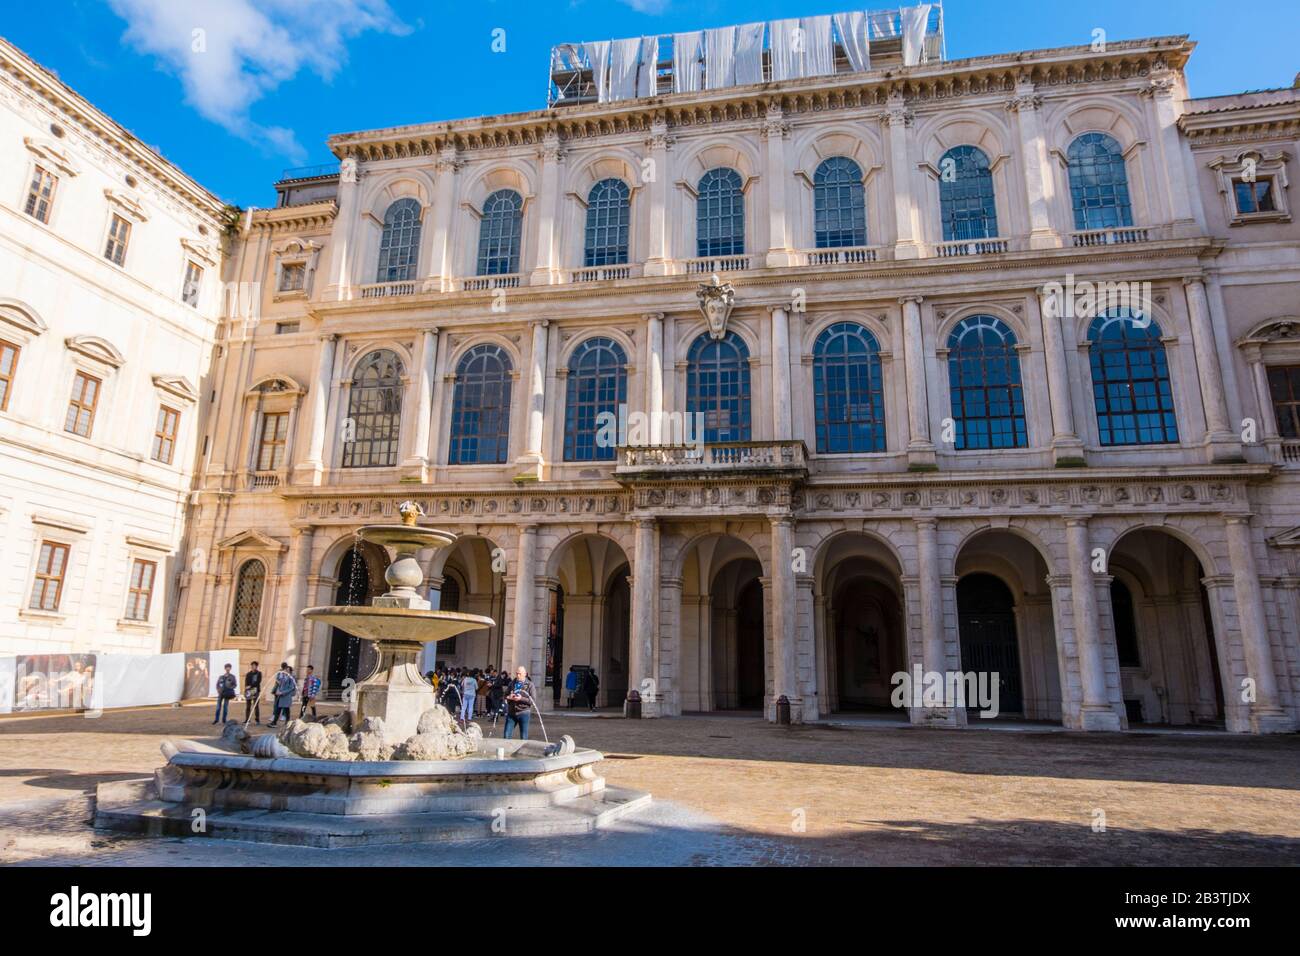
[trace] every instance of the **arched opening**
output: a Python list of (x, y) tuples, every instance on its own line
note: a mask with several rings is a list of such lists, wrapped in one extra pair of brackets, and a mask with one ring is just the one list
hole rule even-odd
[(1188, 545), (1165, 530), (1141, 529), (1125, 535), (1113, 546), (1107, 568), (1113, 578), (1110, 588), (1110, 610), (1124, 700), (1130, 724), (1224, 726), (1225, 708), (1220, 653), (1202, 563)]
[(623, 550), (615, 541), (598, 534), (581, 534), (567, 540), (556, 549), (548, 563), (549, 605), (545, 685), (557, 706), (589, 706), (584, 685), (588, 671), (594, 671), (598, 686), (596, 706), (620, 706), (628, 689), (628, 655), (630, 636), (629, 560)]
[[(956, 597), (962, 673), (976, 675), (976, 686), (991, 694), (996, 685), (998, 714), (1033, 720), (1062, 721), (1061, 678), (1048, 566), (1036, 545), (1012, 531), (992, 530), (977, 534), (963, 545), (956, 560)], [(968, 709), (974, 710), (991, 705), (992, 700), (967, 700)]]
[[(384, 550), (359, 539), (354, 546), (343, 554), (338, 563), (334, 604), (342, 606), (365, 606), (386, 589), (383, 574), (388, 563)], [(378, 658), (373, 642), (356, 637), (334, 626), (330, 631), (329, 652), (326, 668), (326, 699), (339, 700), (347, 681), (359, 682), (369, 676), (377, 668)]]
[(479, 667), (502, 666), (501, 624), (504, 619), (506, 600), (504, 576), (506, 566), (505, 555), (490, 539), (473, 535), (463, 535), (447, 548), (434, 554), (429, 562), (426, 581), (430, 603), (436, 609), (457, 611), (491, 617), (496, 623), (493, 627), (474, 630), (426, 645), (421, 665), (422, 673), (434, 669), (440, 661), (450, 667), (460, 666)]

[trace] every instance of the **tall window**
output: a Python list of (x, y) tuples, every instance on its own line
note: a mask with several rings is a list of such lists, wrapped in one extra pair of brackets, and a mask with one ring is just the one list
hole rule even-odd
[(1025, 415), (1019, 363), (1014, 333), (1002, 322), (990, 316), (978, 315), (963, 319), (953, 330), (948, 341), (949, 384), (955, 430), (955, 446), (958, 450), (1015, 448), (1027, 446)]
[(92, 430), (101, 384), (100, 380), (83, 372), (79, 371), (75, 374), (72, 392), (65, 420), (65, 431), (88, 438)]
[(131, 227), (130, 223), (121, 216), (113, 214), (104, 254), (105, 258), (119, 266), (123, 266), (126, 253)]
[(262, 417), (262, 426), (260, 434), (257, 461), (257, 470), (262, 472), (279, 470), (283, 466), (287, 433), (288, 412), (264, 413)]
[(606, 461), (614, 459), (616, 450), (613, 444), (597, 445), (598, 419), (602, 412), (617, 415), (620, 404), (626, 403), (627, 359), (624, 350), (609, 338), (591, 338), (579, 345), (570, 361), (567, 382), (564, 461)]
[(165, 406), (160, 406), (157, 419), (152, 450), (152, 459), (165, 464), (171, 464), (173, 460), (175, 444), (178, 432), (180, 415), (179, 411)]
[(506, 352), (498, 346), (486, 344), (471, 348), (458, 364), (454, 389), (449, 464), (500, 464), (506, 462), (508, 449), (512, 365)]
[(522, 229), (522, 199), (518, 193), (512, 190), (500, 190), (488, 196), (484, 203), (483, 214), (480, 229), (477, 275), (500, 275), (517, 273), (519, 269)]
[(586, 219), (585, 266), (589, 267), (624, 263), (628, 261), (630, 205), (630, 192), (628, 187), (621, 179), (609, 178), (597, 182), (589, 192)]
[(1113, 578), (1110, 587), (1113, 621), (1119, 665), (1134, 667), (1140, 666), (1139, 644), (1137, 634), (1134, 603), (1131, 592), (1125, 583), (1117, 578)]
[(417, 200), (408, 197), (394, 201), (385, 212), (378, 259), (377, 282), (409, 281), (415, 278), (418, 262), (421, 206)]
[(7, 411), (13, 385), (20, 348), (6, 341), (0, 341), (0, 411)]
[(1126, 227), (1133, 225), (1125, 162), (1119, 144), (1108, 134), (1093, 132), (1078, 136), (1070, 145), (1067, 153), (1069, 181), (1076, 229), (1084, 230)]
[(352, 440), (344, 442), (342, 467), (390, 467), (397, 464), (401, 411), (403, 366), (399, 357), (391, 350), (378, 350), (366, 356), (357, 367), (350, 389), (348, 416), (352, 423)]
[(1165, 349), (1158, 324), (1126, 308), (1111, 310), (1093, 320), (1089, 328), (1090, 360), (1094, 401), (1101, 443), (1105, 445), (1131, 445), (1173, 443), (1179, 441)]
[(832, 157), (822, 162), (814, 174), (815, 244), (817, 248), (840, 248), (866, 245), (865, 196), (861, 170), (857, 163), (846, 157)]
[(29, 607), (36, 610), (57, 611), (59, 608), (69, 555), (69, 546), (59, 543), (43, 541), (39, 552), (35, 574), (32, 594)]
[(1285, 439), (1300, 439), (1300, 364), (1290, 366), (1270, 366), (1267, 370), (1268, 381), (1279, 435)]
[(279, 289), (280, 292), (288, 292), (303, 291), (305, 287), (306, 263), (287, 263), (281, 265)]
[[(461, 587), (459, 581), (450, 574), (445, 574), (444, 579), (439, 591), (438, 609), (444, 611), (459, 611), (461, 600)], [(451, 656), (456, 654), (457, 637), (448, 638), (444, 638), (438, 642), (438, 651), (445, 656)]]
[(744, 253), (744, 201), (741, 178), (736, 171), (726, 168), (718, 168), (707, 171), (698, 183), (697, 198), (697, 255), (701, 257), (739, 255)]
[(148, 621), (157, 563), (136, 558), (132, 565), (125, 618), (132, 621)]
[(856, 453), (885, 451), (886, 446), (882, 375), (878, 343), (867, 329), (855, 323), (843, 322), (830, 326), (819, 335), (814, 346), (814, 398), (816, 445), (818, 453)]
[(48, 224), (50, 219), (54, 197), (58, 182), (57, 177), (42, 167), (36, 165), (25, 204), (25, 213), (43, 223)]
[(719, 341), (706, 334), (699, 336), (692, 345), (688, 356), (687, 411), (693, 415), (699, 413), (704, 415), (704, 441), (708, 443), (750, 440), (750, 383), (749, 352), (743, 340), (733, 330)]
[(1253, 180), (1235, 180), (1233, 184), (1234, 196), (1239, 215), (1274, 212), (1276, 208), (1273, 193), (1273, 181), (1271, 177), (1259, 177)]
[(947, 151), (939, 161), (940, 176), (939, 185), (943, 241), (974, 240), (997, 237), (998, 230), (993, 182), (987, 156), (975, 146), (957, 146)]
[(192, 261), (187, 261), (182, 290), (182, 301), (192, 307), (197, 307), (203, 272), (202, 268)]
[(230, 637), (257, 637), (265, 579), (265, 567), (260, 560), (253, 559), (245, 562), (238, 571), (235, 597), (230, 630)]

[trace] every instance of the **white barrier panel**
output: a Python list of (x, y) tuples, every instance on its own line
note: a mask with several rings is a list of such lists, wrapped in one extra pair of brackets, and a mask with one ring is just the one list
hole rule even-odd
[(207, 696), (216, 698), (216, 681), (224, 672), (224, 666), (230, 663), (232, 672), (238, 680), (241, 694), (243, 686), (243, 676), (240, 672), (240, 655), (238, 650), (226, 649), (208, 652), (210, 681)]
[(161, 655), (97, 654), (97, 668), (92, 704), (95, 709), (102, 709), (172, 703), (180, 700), (185, 682), (186, 653), (174, 653)]
[(12, 656), (0, 657), (0, 713), (8, 713), (12, 711), (15, 692), (15, 670), (16, 658)]

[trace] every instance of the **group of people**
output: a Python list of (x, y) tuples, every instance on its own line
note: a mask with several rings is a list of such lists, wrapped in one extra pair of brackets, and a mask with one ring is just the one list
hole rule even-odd
[(517, 727), (521, 739), (528, 739), (529, 727), (534, 706), (536, 690), (524, 667), (518, 667), (513, 677), (503, 668), (499, 672), (493, 665), (483, 669), (463, 667), (448, 668), (440, 663), (435, 670), (427, 672), (425, 676), (433, 686), (439, 702), (456, 718), (463, 729), (474, 718), (505, 717), (504, 737), (508, 739)]
[[(276, 727), (282, 717), (286, 724), (290, 721), (295, 695), (300, 695), (299, 719), (304, 718), (309, 710), (313, 718), (317, 717), (316, 703), (321, 687), (321, 679), (315, 675), (313, 665), (307, 665), (306, 672), (300, 684), (293, 667), (283, 661), (280, 670), (275, 674), (272, 691), (273, 713), (269, 727)], [(244, 677), (245, 725), (253, 718), (257, 724), (261, 724), (260, 703), (263, 675), (257, 661), (253, 661)], [(224, 723), (228, 718), (228, 705), (239, 693), (238, 679), (232, 672), (232, 665), (226, 664), (217, 681), (217, 705), (213, 724)]]

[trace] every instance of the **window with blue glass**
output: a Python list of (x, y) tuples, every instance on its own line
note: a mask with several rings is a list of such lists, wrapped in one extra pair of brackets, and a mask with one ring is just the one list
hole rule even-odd
[(951, 406), (955, 429), (955, 446), (957, 450), (1018, 448), (1027, 446), (1027, 436), (1021, 375), (1015, 336), (1009, 327), (992, 316), (977, 315), (961, 320), (948, 338), (948, 363)]
[(943, 241), (975, 240), (998, 237), (998, 230), (993, 180), (987, 156), (975, 146), (958, 146), (948, 150), (939, 160), (939, 185)]
[(815, 247), (821, 249), (863, 246), (867, 243), (865, 200), (862, 172), (857, 163), (846, 157), (831, 157), (820, 164), (814, 174), (814, 207)]
[(448, 464), (500, 464), (506, 462), (508, 450), (512, 363), (504, 349), (496, 345), (484, 344), (470, 349), (458, 363), (454, 388)]
[(522, 233), (522, 215), (523, 201), (519, 194), (512, 190), (499, 190), (489, 195), (484, 203), (480, 225), (477, 270), (477, 275), (500, 275), (517, 273), (519, 268)]
[(734, 332), (729, 332), (720, 340), (716, 340), (706, 333), (697, 338), (689, 350), (687, 382), (687, 410), (690, 415), (703, 414), (704, 441), (708, 443), (750, 440), (750, 384), (749, 351), (743, 340)]
[(1080, 135), (1070, 145), (1067, 152), (1068, 172), (1076, 229), (1083, 230), (1128, 227), (1133, 223), (1126, 167), (1120, 146), (1111, 136), (1097, 131)]
[(1089, 355), (1095, 408), (1101, 444), (1107, 446), (1175, 443), (1179, 440), (1166, 354), (1159, 327), (1153, 320), (1126, 308), (1111, 310), (1093, 320), (1088, 331)]
[(819, 454), (880, 452), (886, 450), (882, 372), (878, 342), (864, 326), (844, 321), (830, 326), (819, 335), (815, 343), (813, 360), (816, 446)]
[(380, 244), (376, 282), (410, 281), (415, 278), (417, 268), (421, 221), (421, 206), (414, 198), (404, 198), (393, 202), (385, 212)]
[(376, 467), (390, 467), (397, 464), (400, 427), (404, 368), (400, 358), (393, 351), (384, 349), (369, 353), (358, 364), (349, 388), (348, 403), (348, 417), (352, 423), (350, 430), (352, 438), (344, 443), (342, 463), (343, 468)]
[(628, 258), (630, 205), (630, 191), (627, 185), (619, 179), (609, 178), (596, 183), (589, 192), (586, 214), (585, 263), (587, 267), (626, 263)]
[(566, 391), (566, 415), (564, 439), (564, 461), (608, 461), (614, 459), (616, 449), (612, 444), (600, 445), (596, 441), (601, 429), (599, 419), (602, 413), (618, 414), (619, 406), (626, 403), (627, 359), (624, 350), (610, 338), (597, 337), (586, 340), (577, 347), (569, 363)]
[(717, 168), (706, 172), (699, 182), (697, 192), (697, 255), (701, 257), (739, 255), (744, 253), (744, 202), (741, 177), (736, 171), (726, 168)]

